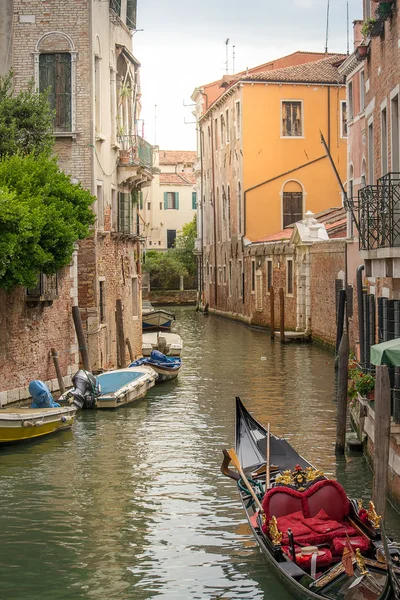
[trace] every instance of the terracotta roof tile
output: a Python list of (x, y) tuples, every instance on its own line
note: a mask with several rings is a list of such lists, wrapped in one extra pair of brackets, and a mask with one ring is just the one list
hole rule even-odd
[(196, 161), (196, 151), (180, 151), (170, 150), (172, 151), (164, 150), (159, 150), (159, 165), (174, 165), (178, 164), (187, 163), (194, 164)]
[(191, 174), (187, 174), (185, 173), (181, 174), (171, 173), (160, 173), (159, 177), (160, 179), (160, 185), (191, 186), (195, 184), (196, 180), (195, 176)]

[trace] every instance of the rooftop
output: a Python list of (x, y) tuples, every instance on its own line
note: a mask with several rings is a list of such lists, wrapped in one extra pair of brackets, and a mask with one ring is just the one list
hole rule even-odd
[(192, 186), (196, 183), (196, 179), (194, 174), (186, 173), (179, 174), (175, 173), (160, 173), (159, 178), (160, 185), (188, 186), (188, 185)]
[(176, 150), (159, 150), (159, 164), (162, 165), (192, 164), (196, 163), (196, 152), (194, 151), (182, 150), (184, 151)]
[[(340, 237), (346, 237), (347, 217), (346, 210), (342, 207), (333, 208), (327, 209), (314, 215), (319, 224), (324, 224), (330, 239)], [(254, 243), (289, 241), (292, 236), (295, 222), (284, 229), (259, 240)]]

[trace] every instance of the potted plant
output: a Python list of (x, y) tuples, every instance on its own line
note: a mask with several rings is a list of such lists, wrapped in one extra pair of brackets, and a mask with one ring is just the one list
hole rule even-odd
[(360, 375), (355, 381), (354, 386), (357, 393), (362, 397), (371, 400), (374, 398), (375, 383), (375, 379), (373, 375), (369, 374), (361, 373), (360, 371)]
[(362, 42), (356, 49), (356, 53), (357, 57), (359, 60), (363, 60), (368, 54), (369, 48), (369, 44)]

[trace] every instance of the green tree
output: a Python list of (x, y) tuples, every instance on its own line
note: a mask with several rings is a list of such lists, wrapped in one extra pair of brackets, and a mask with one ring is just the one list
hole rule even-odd
[(26, 155), (31, 153), (38, 154), (46, 153), (50, 154), (54, 145), (53, 126), (54, 112), (49, 105), (47, 92), (35, 93), (33, 81), (29, 84), (28, 89), (15, 94), (12, 82), (13, 75), (11, 71), (8, 75), (0, 78), (0, 157), (19, 153)]
[(94, 223), (94, 215), (90, 208), (95, 199), (90, 193), (79, 185), (73, 185), (67, 175), (58, 168), (56, 157), (49, 157), (46, 153), (36, 156), (32, 155), (26, 156), (17, 155), (4, 157), (0, 163), (0, 287), (8, 291), (19, 284), (28, 287), (36, 284), (38, 273), (52, 274), (70, 262), (76, 241), (90, 235), (90, 225)]
[(177, 258), (174, 249), (171, 249), (166, 252), (159, 252), (151, 250), (146, 253), (145, 261), (143, 266), (143, 270), (150, 273), (151, 279), (152, 281), (157, 283), (160, 288), (165, 289), (170, 289), (179, 277), (188, 275), (185, 267)]
[(181, 231), (178, 232), (175, 243), (175, 256), (184, 266), (189, 276), (195, 276), (196, 272), (196, 259), (194, 254), (195, 242), (197, 235), (197, 220), (195, 215), (192, 221), (184, 225)]

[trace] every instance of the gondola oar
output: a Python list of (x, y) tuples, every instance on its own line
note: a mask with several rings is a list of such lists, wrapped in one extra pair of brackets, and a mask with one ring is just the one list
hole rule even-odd
[(246, 476), (242, 468), (238, 456), (233, 448), (227, 452), (231, 461), (240, 475), (245, 485), (256, 504), (259, 509), (260, 513), (264, 512), (261, 504), (253, 489)]
[(266, 490), (268, 490), (270, 486), (270, 425), (268, 422), (267, 435), (267, 443), (266, 464)]

